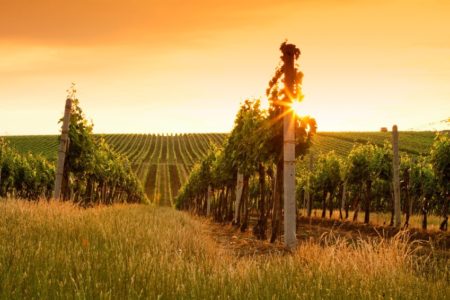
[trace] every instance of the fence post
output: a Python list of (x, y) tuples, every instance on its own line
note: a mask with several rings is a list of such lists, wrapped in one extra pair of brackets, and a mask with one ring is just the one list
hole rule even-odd
[(309, 172), (307, 180), (307, 185), (306, 194), (307, 198), (306, 205), (307, 217), (311, 217), (312, 209), (311, 196), (310, 192), (311, 188), (311, 174), (313, 170), (313, 154), (312, 151), (309, 155), (309, 164), (308, 168)]
[(66, 99), (64, 116), (63, 121), (59, 147), (58, 154), (57, 168), (56, 170), (55, 185), (53, 198), (57, 200), (61, 199), (61, 188), (64, 171), (65, 160), (68, 143), (68, 136), (70, 120), (72, 107), (72, 98)]
[(237, 176), (236, 193), (235, 207), (234, 218), (234, 224), (237, 224), (239, 215), (240, 202), (242, 197), (243, 187), (243, 174), (238, 170)]
[(211, 201), (212, 195), (212, 190), (210, 185), (208, 186), (207, 199), (207, 211), (206, 215), (209, 216), (210, 214)]
[(398, 140), (399, 138), (397, 125), (394, 125), (392, 129), (392, 134), (393, 156), (393, 178), (394, 200), (394, 227), (400, 228), (401, 224), (401, 215), (400, 192), (399, 169), (400, 162), (399, 155)]
[(295, 184), (295, 124), (295, 113), (290, 106), (297, 92), (295, 89), (296, 71), (295, 66), (295, 60), (298, 56), (300, 51), (295, 45), (284, 43), (281, 47), (283, 64), (285, 92), (285, 102), (283, 124), (283, 158), (284, 162), (283, 173), (283, 189), (284, 211), (284, 238), (285, 246), (289, 249), (295, 248), (297, 244), (296, 231), (296, 199), (295, 195), (296, 191)]

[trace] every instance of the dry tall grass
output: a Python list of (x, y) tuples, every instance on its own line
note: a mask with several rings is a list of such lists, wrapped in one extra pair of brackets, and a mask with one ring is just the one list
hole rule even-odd
[(66, 203), (31, 203), (15, 201), (0, 201), (0, 299), (34, 298), (105, 298), (124, 299), (128, 298), (195, 299), (295, 299), (444, 299), (450, 296), (449, 260), (414, 255), (416, 247), (404, 241), (402, 237), (390, 240), (376, 241), (357, 241), (349, 243), (330, 234), (323, 237), (319, 243), (313, 241), (302, 243), (292, 255), (240, 259), (219, 248), (211, 238), (204, 235), (203, 225), (186, 214), (172, 209), (140, 205), (120, 205), (83, 210)]
[[(391, 213), (383, 212), (370, 212), (370, 224), (377, 225), (381, 226), (390, 224), (391, 217)], [(427, 230), (434, 231), (439, 231), (439, 226), (442, 221), (442, 217), (440, 216), (430, 214), (427, 217), (427, 224), (428, 222)], [(410, 218), (410, 223), (409, 228), (422, 229), (422, 215), (413, 214)], [(321, 209), (314, 209), (312, 212), (312, 216), (321, 217), (322, 211)], [(358, 215), (357, 221), (361, 223), (365, 222), (364, 221), (364, 211), (360, 211)], [(339, 210), (335, 209), (332, 216), (332, 219), (339, 220)], [(348, 220), (353, 221), (354, 211), (350, 211)], [(300, 212), (304, 217), (307, 214), (306, 209), (301, 209)], [(401, 217), (402, 225), (404, 224), (406, 216), (403, 213)], [(326, 218), (329, 219), (329, 211), (327, 210)], [(345, 212), (342, 213), (345, 215)]]

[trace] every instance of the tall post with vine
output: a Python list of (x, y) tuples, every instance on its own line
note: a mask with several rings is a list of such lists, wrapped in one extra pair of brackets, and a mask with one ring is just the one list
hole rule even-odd
[(283, 54), (281, 58), (283, 62), (282, 68), (284, 75), (284, 92), (283, 127), (283, 180), (284, 224), (284, 238), (286, 247), (290, 249), (295, 248), (297, 244), (296, 231), (296, 199), (295, 195), (296, 191), (295, 184), (295, 147), (296, 143), (295, 138), (295, 126), (296, 118), (295, 113), (291, 107), (293, 102), (300, 90), (297, 83), (297, 71), (295, 65), (295, 60), (297, 60), (300, 54), (300, 50), (295, 45), (291, 44), (283, 43), (280, 49)]
[(398, 146), (399, 141), (398, 128), (395, 124), (392, 129), (392, 135), (393, 157), (393, 181), (394, 203), (394, 226), (398, 228), (401, 226), (401, 213), (400, 192), (400, 188), (399, 171), (400, 167), (399, 148), (399, 144)]
[(69, 134), (69, 129), (72, 107), (72, 102), (75, 97), (76, 90), (73, 82), (71, 87), (68, 91), (68, 96), (66, 100), (65, 109), (61, 133), (57, 164), (55, 180), (55, 185), (53, 199), (59, 200), (61, 196), (61, 191), (62, 181), (64, 173), (64, 168), (66, 156), (66, 152), (68, 147), (69, 141), (68, 132)]

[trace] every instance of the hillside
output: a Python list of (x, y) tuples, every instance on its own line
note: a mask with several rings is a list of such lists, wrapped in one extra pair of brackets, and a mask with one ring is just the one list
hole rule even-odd
[[(187, 134), (167, 135), (145, 134), (111, 134), (101, 135), (116, 151), (127, 156), (132, 164), (132, 168), (136, 173), (141, 181), (150, 200), (165, 205), (171, 205), (180, 187), (184, 183), (194, 164), (202, 158), (213, 144), (221, 144), (228, 135), (215, 133), (207, 134)], [(323, 152), (335, 151), (338, 155), (346, 156), (355, 143), (365, 143), (370, 142), (381, 145), (386, 141), (390, 141), (391, 133), (375, 132), (322, 132), (316, 135), (311, 151), (316, 154)], [(10, 136), (6, 137), (15, 148), (24, 153), (29, 152), (41, 154), (51, 160), (56, 161), (58, 142), (58, 136), (52, 135), (44, 135), (40, 136)], [(416, 155), (428, 152), (435, 136), (434, 132), (400, 132), (400, 150), (407, 153)]]

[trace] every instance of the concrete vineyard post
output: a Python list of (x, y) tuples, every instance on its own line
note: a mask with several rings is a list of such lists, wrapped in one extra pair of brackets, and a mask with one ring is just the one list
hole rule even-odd
[(398, 138), (399, 138), (397, 125), (394, 125), (392, 129), (392, 134), (393, 156), (393, 179), (394, 201), (394, 226), (398, 228), (401, 226), (401, 217), (400, 190), (399, 171), (400, 161), (399, 157)]
[(61, 188), (64, 171), (65, 160), (68, 142), (68, 134), (71, 114), (72, 104), (72, 99), (68, 98), (66, 101), (63, 121), (61, 135), (59, 148), (58, 153), (57, 167), (56, 172), (55, 183), (54, 196), (53, 194), (54, 199), (59, 200), (61, 196)]
[(293, 44), (284, 44), (281, 48), (283, 55), (282, 59), (284, 63), (283, 67), (284, 73), (285, 97), (286, 104), (284, 110), (285, 112), (283, 120), (283, 158), (284, 162), (283, 177), (284, 223), (284, 238), (285, 246), (289, 249), (295, 248), (297, 244), (296, 233), (296, 199), (295, 195), (296, 191), (295, 186), (295, 116), (293, 110), (289, 107), (292, 102), (292, 97), (296, 94), (295, 87), (296, 71), (294, 63), (298, 49)]

